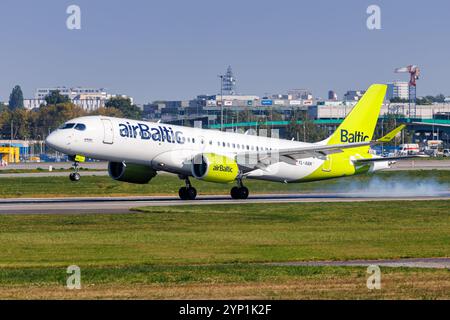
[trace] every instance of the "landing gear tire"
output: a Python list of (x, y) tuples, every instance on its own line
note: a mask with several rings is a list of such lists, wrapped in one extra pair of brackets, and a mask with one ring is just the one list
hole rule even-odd
[(79, 167), (79, 165), (77, 161), (75, 161), (72, 166), (74, 172), (70, 173), (69, 177), (72, 182), (77, 182), (81, 179), (81, 175), (78, 173)]
[(232, 188), (230, 193), (232, 198), (235, 199), (247, 199), (249, 195), (249, 191), (247, 187), (242, 186), (240, 187), (234, 187)]
[(70, 180), (74, 182), (78, 182), (81, 178), (80, 174), (77, 172), (73, 173), (72, 172), (69, 176)]
[(232, 188), (230, 193), (233, 200), (234, 199), (239, 199), (239, 188), (235, 186), (235, 187)]
[(196, 189), (192, 187), (181, 187), (179, 190), (179, 196), (181, 200), (195, 200), (197, 193)]
[(249, 195), (249, 189), (243, 186), (239, 188), (239, 193), (240, 199), (247, 199)]
[(185, 181), (186, 186), (179, 189), (179, 196), (181, 200), (195, 200), (197, 195), (197, 192), (190, 182), (189, 177), (185, 176), (180, 176), (179, 175), (180, 179), (184, 179)]

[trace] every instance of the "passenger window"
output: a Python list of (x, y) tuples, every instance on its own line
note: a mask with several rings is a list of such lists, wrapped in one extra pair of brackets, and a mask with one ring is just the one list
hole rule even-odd
[(251, 150), (250, 149), (249, 145), (245, 146), (247, 147), (247, 150)]
[(222, 146), (225, 147), (225, 142), (222, 142)]
[(195, 143), (195, 138), (192, 138), (192, 143)]
[(187, 141), (190, 142), (190, 138), (188, 136)]
[(232, 144), (232, 148), (235, 148), (236, 147), (234, 143)]
[(227, 147), (230, 147), (230, 143), (227, 143)]

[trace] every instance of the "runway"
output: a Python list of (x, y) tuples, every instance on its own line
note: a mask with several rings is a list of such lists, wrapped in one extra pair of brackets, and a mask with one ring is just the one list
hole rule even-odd
[(269, 263), (268, 265), (277, 266), (345, 266), (355, 266), (366, 267), (371, 265), (375, 265), (381, 267), (396, 267), (419, 268), (446, 269), (450, 269), (450, 258), (405, 258), (403, 259), (392, 259), (370, 260), (359, 260), (337, 261), (322, 261), (300, 262)]
[(316, 203), (339, 202), (360, 202), (402, 200), (414, 201), (423, 200), (450, 200), (450, 191), (446, 191), (430, 196), (399, 195), (390, 197), (386, 196), (376, 196), (372, 197), (368, 194), (360, 193), (327, 193), (281, 194), (258, 194), (252, 195), (246, 200), (233, 200), (227, 195), (209, 195), (199, 196), (196, 200), (190, 201), (183, 201), (174, 196), (105, 197), (55, 198), (43, 198), (0, 199), (0, 214), (78, 214), (101, 213), (132, 213), (131, 208), (146, 206), (202, 205), (223, 204), (286, 203)]

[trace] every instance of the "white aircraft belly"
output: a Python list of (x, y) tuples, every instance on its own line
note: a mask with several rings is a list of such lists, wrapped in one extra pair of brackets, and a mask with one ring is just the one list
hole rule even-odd
[(284, 162), (279, 162), (271, 165), (263, 169), (258, 169), (250, 172), (246, 176), (251, 179), (256, 179), (273, 181), (280, 182), (293, 182), (303, 178), (309, 175), (319, 168), (323, 164), (323, 160), (316, 158), (308, 158), (304, 159), (301, 159), (297, 161), (296, 165), (289, 164)]
[(181, 150), (174, 150), (160, 153), (152, 159), (152, 167), (158, 170), (162, 170), (180, 174), (191, 175), (191, 169), (190, 160), (199, 152), (191, 149), (183, 149)]

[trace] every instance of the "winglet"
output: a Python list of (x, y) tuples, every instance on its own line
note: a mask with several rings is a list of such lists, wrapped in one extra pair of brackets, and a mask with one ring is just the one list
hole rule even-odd
[(406, 126), (407, 125), (403, 124), (388, 133), (384, 136), (376, 140), (376, 142), (389, 142), (394, 139), (397, 134), (403, 130)]

